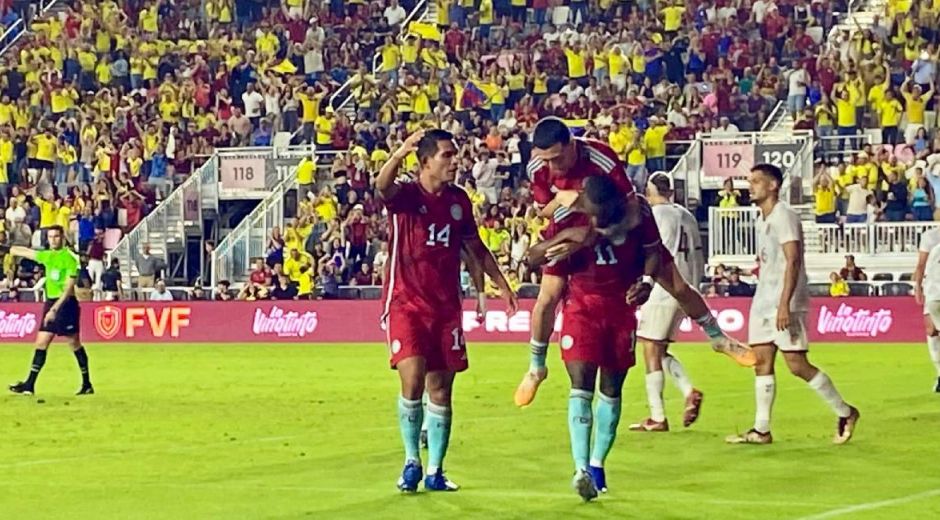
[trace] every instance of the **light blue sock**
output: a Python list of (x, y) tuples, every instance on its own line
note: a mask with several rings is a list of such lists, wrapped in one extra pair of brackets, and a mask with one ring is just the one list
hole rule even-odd
[(546, 367), (546, 360), (548, 344), (531, 338), (530, 343), (531, 352), (530, 361), (530, 370), (534, 370)]
[(429, 415), (426, 411), (429, 400), (427, 392), (422, 395), (422, 406), (424, 411), (423, 416), (423, 420), (421, 426), (421, 431), (426, 432), (428, 429)]
[(409, 400), (399, 395), (398, 404), (398, 409), (399, 425), (405, 449), (405, 456), (406, 462), (413, 461), (420, 463), (420, 456), (419, 445), (421, 426), (424, 413), (422, 406), (421, 400)]
[(439, 405), (429, 401), (427, 406), (428, 422), (428, 461), (427, 474), (434, 474), (442, 466), (448, 447), (451, 429), (452, 417), (451, 409), (449, 406)]
[(615, 440), (621, 415), (621, 399), (607, 396), (599, 392), (599, 400), (596, 411), (596, 426), (590, 462), (591, 466), (602, 468)]
[(724, 336), (724, 334), (717, 322), (716, 318), (709, 312), (705, 315), (700, 317), (695, 320), (701, 327), (711, 340), (717, 338)]
[(593, 421), (592, 408), (593, 392), (577, 389), (572, 389), (569, 394), (568, 417), (572, 453), (576, 470), (587, 469), (589, 460), (592, 425)]

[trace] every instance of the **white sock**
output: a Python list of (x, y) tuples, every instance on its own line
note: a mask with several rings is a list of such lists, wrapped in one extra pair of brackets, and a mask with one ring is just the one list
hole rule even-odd
[(762, 433), (766, 433), (770, 431), (771, 414), (776, 392), (775, 379), (775, 374), (755, 376), (756, 410), (754, 429)]
[(663, 369), (671, 375), (676, 385), (682, 393), (684, 397), (688, 397), (693, 392), (693, 386), (691, 381), (684, 370), (683, 366), (679, 360), (671, 355), (665, 355), (662, 360)]
[(664, 387), (664, 374), (662, 370), (646, 374), (646, 387), (651, 419), (660, 423), (665, 420), (663, 399), (662, 395)]
[(931, 336), (927, 338), (928, 349), (931, 359), (937, 370), (938, 376), (940, 378), (940, 336)]
[(848, 417), (851, 412), (850, 407), (846, 404), (828, 376), (820, 369), (815, 376), (808, 382), (809, 386), (817, 392), (823, 400), (827, 402), (836, 414), (840, 417)]

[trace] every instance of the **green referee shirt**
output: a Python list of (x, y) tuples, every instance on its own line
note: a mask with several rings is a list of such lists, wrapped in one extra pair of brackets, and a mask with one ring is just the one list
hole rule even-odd
[(36, 260), (45, 267), (45, 294), (48, 299), (59, 298), (65, 291), (65, 287), (67, 282), (70, 277), (77, 278), (79, 271), (79, 259), (75, 254), (66, 248), (55, 250), (42, 250), (36, 252)]

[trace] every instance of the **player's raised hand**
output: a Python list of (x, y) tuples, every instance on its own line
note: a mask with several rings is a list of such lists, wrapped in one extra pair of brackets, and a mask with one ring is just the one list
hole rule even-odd
[(418, 147), (418, 144), (425, 134), (425, 130), (422, 129), (414, 132), (406, 138), (402, 144), (395, 153), (398, 158), (403, 159), (411, 153), (416, 151)]

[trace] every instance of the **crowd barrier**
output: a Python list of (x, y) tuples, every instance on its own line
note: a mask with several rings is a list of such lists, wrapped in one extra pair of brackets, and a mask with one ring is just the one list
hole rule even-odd
[[(82, 340), (89, 342), (179, 343), (218, 342), (247, 343), (292, 342), (304, 343), (385, 342), (386, 337), (378, 318), (382, 309), (381, 301), (267, 301), (263, 302), (87, 303), (82, 305), (81, 328)], [(924, 340), (922, 310), (911, 297), (814, 298), (808, 318), (809, 337), (814, 342), (919, 342)], [(500, 301), (491, 301), (491, 307), (482, 323), (477, 322), (472, 301), (467, 300), (464, 307), (463, 324), (469, 342), (529, 342), (530, 312), (534, 301), (522, 301), (520, 312), (509, 318)], [(40, 304), (3, 304), (0, 308), (0, 343), (20, 343), (32, 341), (38, 331), (41, 318)], [(745, 340), (747, 333), (748, 298), (709, 299), (721, 327), (729, 333)], [(687, 318), (682, 325), (677, 341), (705, 341), (705, 336)], [(555, 323), (557, 331), (563, 317)]]

